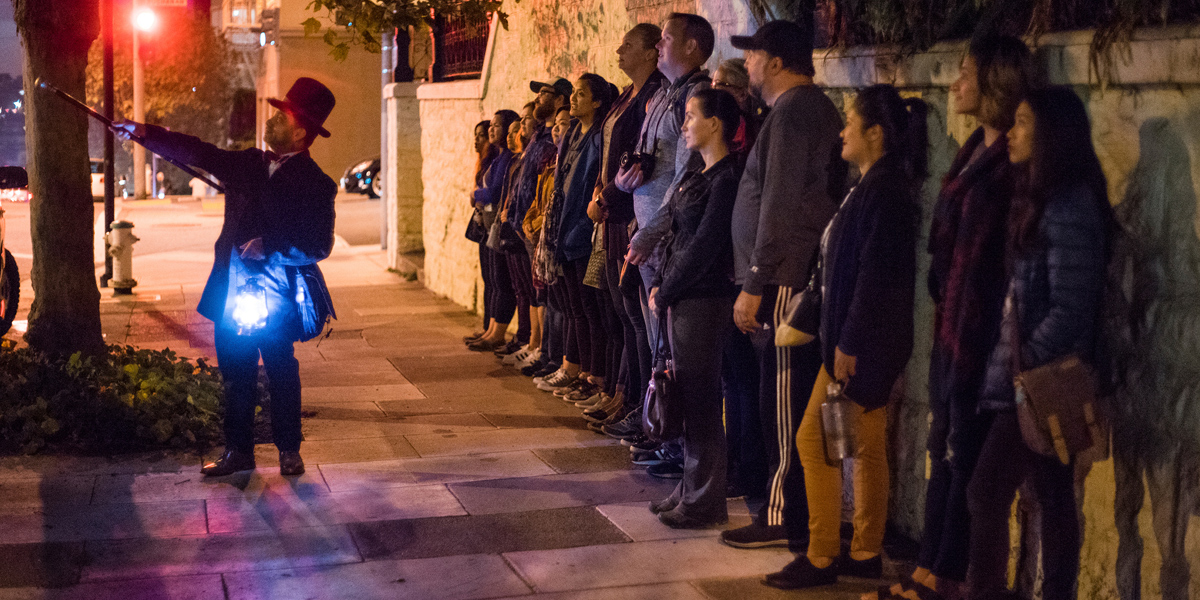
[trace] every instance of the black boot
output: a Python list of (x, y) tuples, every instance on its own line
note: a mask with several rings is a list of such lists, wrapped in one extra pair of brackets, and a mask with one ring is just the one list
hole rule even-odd
[(255, 459), (253, 453), (247, 453), (227, 448), (221, 456), (214, 461), (203, 466), (200, 472), (206, 476), (226, 476), (241, 471), (256, 469)]

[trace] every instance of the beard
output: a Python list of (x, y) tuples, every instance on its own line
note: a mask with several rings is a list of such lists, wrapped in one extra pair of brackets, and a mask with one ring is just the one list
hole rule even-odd
[(537, 103), (534, 108), (534, 117), (539, 121), (544, 123), (555, 115), (557, 107), (552, 103)]

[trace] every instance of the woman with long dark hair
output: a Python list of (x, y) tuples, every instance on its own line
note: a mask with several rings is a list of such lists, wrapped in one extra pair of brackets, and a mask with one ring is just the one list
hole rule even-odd
[(615, 97), (613, 86), (598, 75), (585, 73), (576, 80), (570, 103), (570, 111), (575, 120), (563, 141), (558, 158), (554, 200), (548, 210), (544, 235), (545, 257), (551, 258), (561, 271), (551, 290), (563, 308), (566, 333), (562, 368), (538, 382), (538, 388), (562, 396), (578, 391), (591, 395), (599, 392), (604, 382), (606, 363), (604, 352), (608, 337), (599, 310), (597, 294), (583, 283), (590, 254), (593, 223), (586, 213), (599, 171), (601, 143), (601, 124)]
[[(482, 336), (468, 343), (467, 348), (474, 351), (491, 351), (504, 344), (507, 328), (516, 310), (516, 299), (505, 258), (489, 245), (489, 240), (485, 239), (480, 250), (481, 270), (490, 273), (490, 283), (485, 277), (485, 300), (490, 319), (487, 329)], [(513, 156), (508, 147), (508, 131), (511, 125), (519, 120), (519, 115), (510, 109), (496, 112), (489, 125), (488, 135), (489, 143), (498, 153), (489, 166), (483, 178), (483, 185), (474, 191), (473, 201), (483, 223), (490, 232), (499, 215), (499, 209)]]
[(699, 90), (687, 102), (680, 141), (703, 158), (704, 169), (686, 172), (669, 205), (672, 237), (650, 287), (649, 302), (654, 313), (667, 315), (666, 335), (674, 362), (675, 381), (683, 409), (683, 473), (679, 484), (668, 498), (649, 505), (662, 523), (674, 528), (700, 528), (728, 521), (726, 501), (727, 452), (722, 413), (721, 362), (726, 339), (733, 330), (732, 307), (738, 290), (733, 281), (732, 215), (741, 171), (739, 159), (729, 151), (740, 122), (741, 111), (733, 96), (721, 90)]
[[(863, 89), (847, 107), (841, 157), (858, 168), (862, 177), (842, 203), (822, 238), (822, 296), (819, 340), (823, 362), (797, 434), (798, 453), (803, 467), (809, 514), (810, 540), (806, 554), (765, 580), (771, 585), (788, 589), (835, 583), (839, 574), (877, 579), (882, 573), (882, 546), (888, 506), (887, 407), (893, 386), (907, 364), (913, 350), (913, 318), (916, 271), (916, 245), (919, 232), (918, 192), (926, 173), (927, 142), (926, 105), (918, 99), (903, 100), (893, 86), (882, 84)], [(832, 383), (837, 382), (849, 406), (846, 416), (855, 430), (854, 465), (854, 533), (849, 556), (841, 557), (842, 473), (841, 461), (829, 462), (822, 422), (822, 406)]]
[(477, 123), (474, 129), (474, 149), (477, 158), (474, 173), (474, 187), (469, 199), (471, 210), (471, 220), (468, 225), (466, 237), (479, 245), (481, 272), (484, 283), (483, 329), (463, 338), (464, 343), (469, 344), (483, 337), (488, 330), (491, 321), (489, 297), (491, 284), (491, 270), (485, 267), (487, 259), (485, 255), (487, 235), (487, 228), (483, 223), (482, 215), (475, 205), (474, 194), (484, 186), (484, 177), (491, 163), (500, 152), (489, 142), (490, 121), (485, 120)]
[(1075, 501), (1073, 465), (1032, 452), (1024, 443), (1016, 413), (1015, 371), (1037, 368), (1072, 354), (1093, 363), (1113, 219), (1104, 175), (1092, 144), (1090, 125), (1084, 104), (1071, 89), (1058, 87), (1031, 92), (1017, 109), (1015, 124), (1007, 134), (1009, 159), (1017, 168), (1018, 184), (1009, 219), (1008, 258), (1010, 273), (1000, 340), (989, 361), (980, 407), (993, 420), (967, 493), (971, 519), (971, 578), (968, 582), (972, 598), (1007, 592), (1008, 580), (1010, 507), (1020, 484), (1030, 478), (1041, 510), (1042, 597), (1046, 600), (1074, 599), (1081, 541)]
[(928, 247), (931, 257), (927, 286), (934, 303), (934, 332), (930, 359), (929, 394), (932, 417), (927, 444), (931, 468), (927, 485), (923, 535), (915, 572), (901, 583), (866, 597), (902, 596), (913, 600), (931, 593), (953, 600), (961, 598), (967, 573), (970, 521), (965, 494), (991, 420), (977, 409), (988, 358), (998, 339), (1006, 277), (1004, 258), (1008, 211), (1011, 203), (1013, 178), (1004, 135), (1012, 125), (1015, 109), (1030, 87), (1032, 78), (1032, 56), (1023, 42), (1011, 36), (973, 39), (961, 63), (959, 76), (951, 86), (952, 105), (959, 114), (975, 117), (982, 124), (965, 142), (945, 175), (933, 214)]

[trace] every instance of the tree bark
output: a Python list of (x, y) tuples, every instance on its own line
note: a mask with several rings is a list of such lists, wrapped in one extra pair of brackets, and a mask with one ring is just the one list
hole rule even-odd
[(88, 162), (87, 115), (52, 94), (36, 88), (34, 81), (41, 79), (78, 98), (85, 96), (85, 76), (89, 46), (99, 33), (98, 0), (13, 0), (16, 20), (25, 51), (24, 78), (28, 164), (32, 197), (30, 213), (33, 260), (31, 276), (34, 294), (25, 340), (35, 349), (52, 354), (95, 353), (103, 348), (99, 311), (100, 294), (96, 282), (93, 249), (93, 213)]

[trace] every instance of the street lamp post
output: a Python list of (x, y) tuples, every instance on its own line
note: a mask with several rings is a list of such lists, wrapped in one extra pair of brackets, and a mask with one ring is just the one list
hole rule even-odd
[[(151, 8), (134, 5), (133, 18), (133, 120), (139, 123), (145, 123), (144, 88), (144, 82), (143, 63), (140, 54), (140, 32), (150, 32), (157, 26), (157, 16)], [(133, 144), (133, 169), (134, 195), (135, 199), (146, 199), (147, 189), (145, 168), (146, 162), (145, 149), (139, 144)]]

